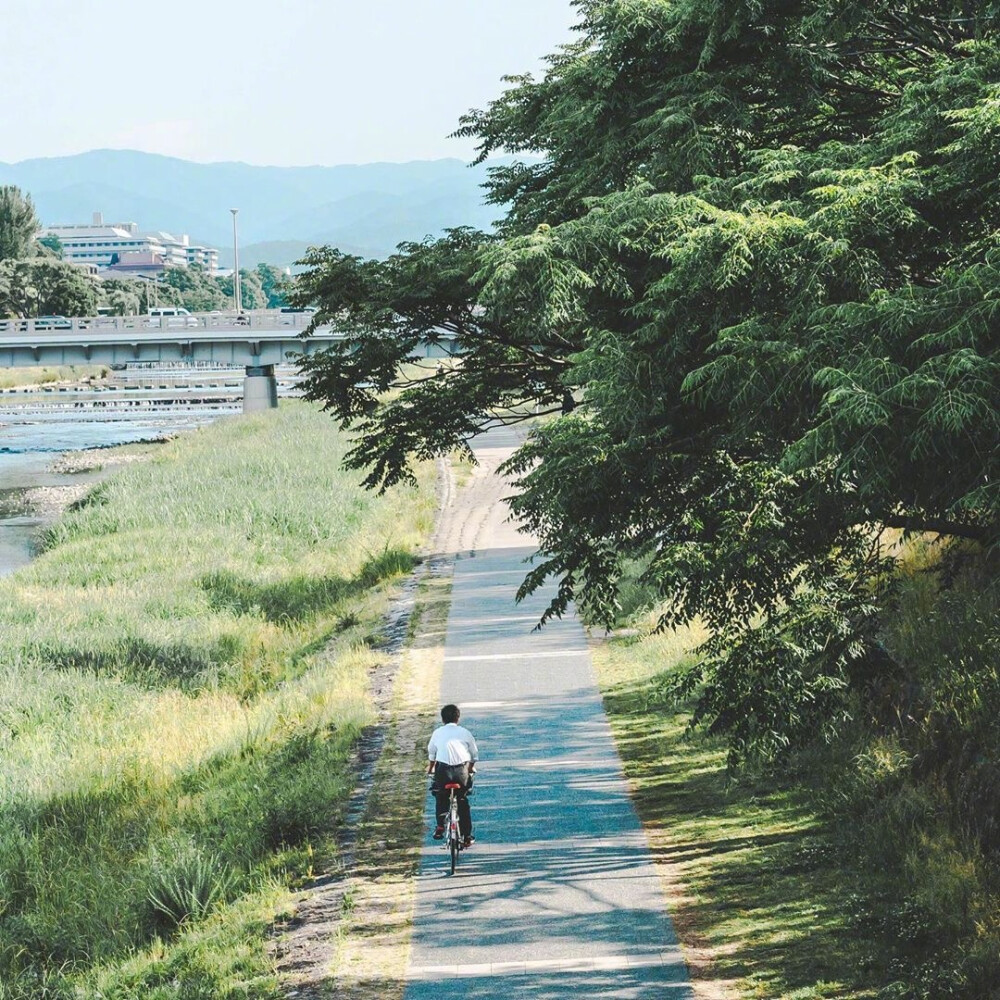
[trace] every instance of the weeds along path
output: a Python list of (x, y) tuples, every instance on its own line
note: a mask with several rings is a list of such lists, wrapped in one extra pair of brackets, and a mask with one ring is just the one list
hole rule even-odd
[(439, 462), (439, 515), (428, 556), (395, 601), (387, 623), (383, 662), (370, 679), (380, 721), (363, 734), (356, 759), (357, 783), (340, 828), (337, 861), (318, 873), (299, 897), (294, 914), (278, 928), (274, 948), (284, 995), (309, 1000), (334, 996), (351, 1000), (376, 996), (392, 999), (403, 995), (426, 792), (422, 753), (426, 736), (434, 723), (443, 659), (443, 643), (455, 555), (473, 553), (489, 526), (504, 517), (500, 503), (505, 487), (495, 468), (510, 450), (483, 454), (469, 482), (458, 489), (450, 462)]

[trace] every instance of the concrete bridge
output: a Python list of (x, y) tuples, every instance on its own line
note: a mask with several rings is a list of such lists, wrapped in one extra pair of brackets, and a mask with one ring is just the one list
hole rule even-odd
[[(0, 367), (89, 365), (94, 364), (121, 365), (138, 362), (210, 362), (244, 366), (247, 372), (244, 384), (244, 412), (278, 405), (273, 365), (325, 348), (343, 336), (330, 326), (321, 326), (304, 338), (303, 334), (314, 317), (307, 311), (260, 310), (241, 313), (217, 312), (172, 316), (94, 317), (41, 317), (34, 319), (0, 319)], [(423, 348), (426, 357), (441, 357), (447, 353), (440, 345), (428, 344)]]

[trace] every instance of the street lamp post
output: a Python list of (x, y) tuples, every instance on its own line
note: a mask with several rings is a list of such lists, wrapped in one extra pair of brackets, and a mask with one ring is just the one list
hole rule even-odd
[(230, 209), (233, 217), (234, 259), (234, 296), (236, 312), (242, 314), (242, 307), (238, 250), (237, 219), (239, 209)]

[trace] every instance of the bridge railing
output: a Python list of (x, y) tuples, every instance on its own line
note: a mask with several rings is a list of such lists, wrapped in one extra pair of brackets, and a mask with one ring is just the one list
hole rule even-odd
[(76, 331), (125, 332), (198, 330), (241, 331), (288, 329), (303, 331), (313, 319), (312, 312), (276, 310), (253, 310), (240, 313), (232, 311), (217, 311), (171, 316), (106, 316), (82, 317), (47, 316), (28, 319), (0, 319), (0, 334), (47, 335)]

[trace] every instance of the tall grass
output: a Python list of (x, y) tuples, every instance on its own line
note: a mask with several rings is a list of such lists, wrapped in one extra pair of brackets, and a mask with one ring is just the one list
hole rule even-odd
[[(881, 637), (885, 656), (853, 694), (853, 727), (839, 744), (814, 746), (786, 762), (781, 772), (743, 773), (738, 784), (727, 779), (723, 746), (713, 737), (685, 733), (687, 715), (659, 697), (663, 684), (705, 637), (698, 629), (654, 634), (656, 608), (630, 618), (639, 634), (616, 639), (597, 652), (597, 662), (625, 767), (637, 787), (639, 809), (684, 887), (677, 914), (684, 940), (713, 952), (714, 968), (699, 974), (737, 981), (739, 996), (903, 1000), (999, 1000), (1000, 990), (1000, 594), (990, 557), (972, 549), (910, 540), (899, 545), (899, 575), (883, 610)], [(637, 587), (631, 607), (648, 608), (649, 598)]]
[[(275, 987), (262, 936), (282, 884), (307, 866), (314, 848), (328, 840), (353, 781), (349, 771), (353, 740), (373, 717), (366, 678), (379, 658), (376, 639), (387, 586), (412, 564), (414, 548), (431, 523), (431, 490), (401, 490), (381, 499), (366, 493), (338, 467), (345, 445), (328, 418), (302, 404), (257, 417), (218, 424), (164, 445), (153, 461), (118, 472), (47, 533), (42, 557), (0, 586), (0, 999), (57, 996), (268, 996)], [(241, 955), (235, 964), (212, 948)]]
[(25, 386), (44, 385), (56, 382), (80, 379), (87, 377), (104, 377), (108, 371), (107, 366), (57, 366), (53, 367), (28, 367), (0, 368), (0, 389)]
[(298, 669), (302, 655), (328, 636), (336, 621), (335, 609), (346, 599), (406, 567), (413, 541), (429, 522), (428, 508), (403, 491), (388, 502), (377, 502), (338, 468), (345, 446), (326, 418), (300, 406), (277, 418), (237, 421), (200, 431), (167, 446), (155, 462), (131, 467), (96, 487), (85, 506), (50, 529), (42, 544), (49, 554), (19, 575), (16, 585), (0, 587), (0, 661), (21, 660), (127, 679), (149, 686), (180, 685), (190, 690), (217, 686), (245, 697), (287, 679)]

